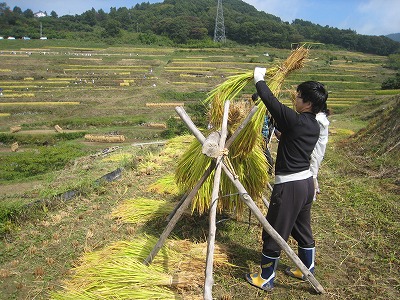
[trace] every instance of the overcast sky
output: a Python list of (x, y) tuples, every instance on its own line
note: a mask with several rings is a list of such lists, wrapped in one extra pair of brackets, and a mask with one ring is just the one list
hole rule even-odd
[[(340, 29), (351, 29), (360, 34), (375, 35), (384, 35), (400, 32), (400, 0), (245, 0), (244, 2), (251, 4), (257, 9), (275, 15), (285, 21), (291, 22), (295, 19), (300, 19), (324, 26), (336, 27)], [(108, 14), (111, 7), (124, 7), (131, 8), (137, 3), (148, 2), (152, 3), (163, 2), (155, 0), (151, 1), (113, 0), (54, 0), (50, 1), (46, 0), (0, 0), (0, 2), (6, 2), (11, 9), (15, 6), (20, 7), (23, 11), (29, 8), (36, 12), (40, 10), (49, 13), (54, 10), (60, 16), (67, 14), (73, 15), (82, 13), (93, 8), (97, 10), (102, 9)]]

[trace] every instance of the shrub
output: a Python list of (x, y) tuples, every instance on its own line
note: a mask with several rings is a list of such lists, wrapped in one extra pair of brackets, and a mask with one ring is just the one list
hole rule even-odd
[(164, 138), (171, 138), (175, 136), (180, 135), (187, 134), (189, 131), (186, 126), (183, 122), (179, 120), (174, 117), (170, 117), (167, 121), (167, 130), (165, 130), (162, 132), (161, 132), (160, 136)]
[(381, 89), (385, 90), (390, 89), (399, 89), (400, 87), (400, 73), (397, 73), (395, 77), (388, 78), (388, 79), (383, 82), (382, 81)]

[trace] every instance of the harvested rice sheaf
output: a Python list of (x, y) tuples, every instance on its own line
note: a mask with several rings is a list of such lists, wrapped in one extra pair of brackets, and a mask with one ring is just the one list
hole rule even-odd
[(146, 189), (150, 192), (156, 193), (160, 195), (168, 194), (171, 195), (178, 195), (179, 191), (178, 187), (175, 182), (174, 174), (169, 174), (159, 179), (154, 183), (149, 185), (148, 189)]
[(141, 198), (136, 198), (134, 199), (129, 199), (124, 201), (113, 210), (111, 214), (112, 217), (117, 218), (123, 222), (127, 223), (140, 224), (146, 223), (148, 221), (154, 219), (160, 219), (167, 216), (173, 209), (175, 204), (164, 200)]
[[(265, 105), (259, 99), (256, 103), (259, 107), (256, 113), (230, 147), (228, 157), (238, 178), (250, 196), (256, 201), (260, 201), (268, 180), (268, 163), (263, 153), (263, 147), (261, 131), (266, 111)], [(236, 99), (241, 92), (253, 79), (253, 72), (249, 72), (231, 77), (211, 91), (205, 101), (209, 108), (209, 122), (212, 128), (205, 136), (221, 128), (224, 104), (227, 100), (231, 101), (228, 124), (228, 139), (247, 115), (253, 105), (252, 100), (246, 101)], [(212, 159), (201, 154), (202, 145), (195, 139), (188, 149), (182, 156), (178, 164), (175, 176), (177, 183), (181, 190), (191, 190), (197, 183), (211, 163)], [(308, 55), (309, 49), (302, 46), (291, 52), (286, 60), (279, 66), (267, 68), (266, 80), (272, 92), (278, 97), (283, 83), (288, 74), (303, 67), (305, 59)], [(222, 172), (218, 206), (219, 211), (235, 211), (238, 218), (242, 215), (244, 204), (240, 199), (236, 189), (226, 175)], [(209, 209), (213, 183), (212, 173), (201, 188), (192, 202), (192, 211), (196, 211), (201, 214)]]
[(154, 173), (157, 170), (161, 168), (161, 164), (163, 159), (162, 157), (153, 155), (152, 153), (148, 153), (143, 161), (138, 164), (137, 170), (139, 174), (145, 174), (149, 175)]
[(133, 156), (131, 153), (115, 153), (117, 154), (113, 154), (102, 159), (104, 161), (116, 162), (120, 162), (124, 161), (131, 160)]
[[(185, 240), (171, 240), (167, 242), (149, 266), (143, 264), (144, 260), (150, 252), (157, 241), (155, 237), (146, 236), (137, 237), (132, 241), (119, 241), (99, 251), (86, 253), (80, 260), (78, 264), (74, 269), (74, 274), (71, 279), (63, 281), (63, 290), (52, 294), (51, 299), (177, 299), (178, 289), (188, 289), (202, 286), (204, 279), (204, 272), (207, 243), (195, 243)], [(215, 266), (230, 266), (225, 249), (217, 244), (215, 249), (214, 262)]]

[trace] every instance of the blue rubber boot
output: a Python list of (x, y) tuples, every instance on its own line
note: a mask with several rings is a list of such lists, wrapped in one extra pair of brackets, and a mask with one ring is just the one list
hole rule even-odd
[[(315, 247), (305, 248), (303, 248), (299, 246), (298, 249), (298, 255), (300, 259), (309, 270), (312, 274), (314, 274), (315, 268)], [(299, 268), (292, 268), (288, 267), (285, 271), (285, 273), (289, 276), (299, 279), (306, 280), (305, 276), (302, 273)]]
[(248, 274), (245, 275), (246, 279), (250, 284), (259, 288), (266, 291), (270, 291), (274, 288), (275, 271), (278, 265), (279, 257), (270, 257), (262, 254), (261, 263), (261, 272)]

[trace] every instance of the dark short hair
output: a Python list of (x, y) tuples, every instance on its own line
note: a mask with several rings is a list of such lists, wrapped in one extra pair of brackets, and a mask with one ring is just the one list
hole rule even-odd
[(304, 102), (311, 102), (312, 106), (312, 112), (317, 113), (326, 108), (326, 102), (328, 97), (328, 93), (325, 88), (325, 87), (322, 83), (315, 81), (307, 81), (298, 85), (297, 92), (301, 94), (301, 98), (302, 98)]

